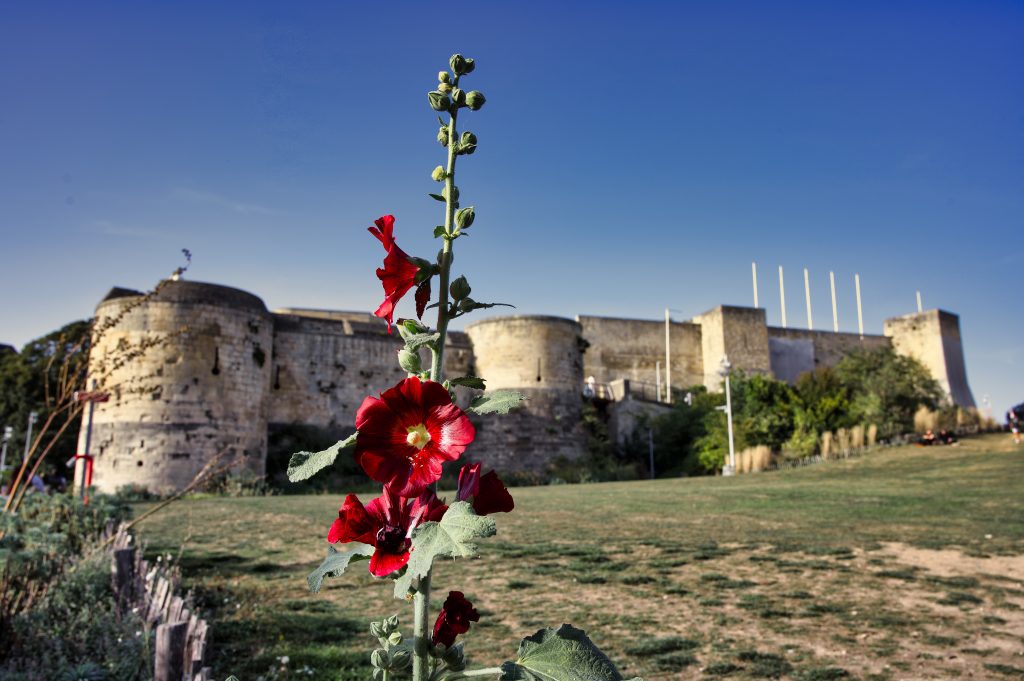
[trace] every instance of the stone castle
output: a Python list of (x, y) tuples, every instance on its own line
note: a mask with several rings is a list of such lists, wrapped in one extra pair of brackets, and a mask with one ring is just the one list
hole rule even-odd
[[(268, 310), (260, 297), (222, 285), (177, 280), (165, 282), (154, 297), (139, 304), (141, 292), (114, 287), (97, 308), (97, 319), (121, 318), (92, 351), (91, 362), (116, 355), (119, 343), (166, 337), (167, 341), (114, 372), (109, 383), (114, 386), (143, 385), (144, 390), (115, 389), (109, 402), (95, 405), (91, 447), (95, 459), (94, 482), (104, 492), (132, 483), (163, 491), (182, 488), (210, 460), (224, 450), (244, 457), (245, 467), (259, 475), (265, 472), (268, 436), (276, 428), (300, 425), (340, 434), (352, 433), (356, 411), (366, 395), (377, 394), (406, 377), (395, 360), (401, 341), (387, 334), (384, 322), (367, 313), (297, 309)], [(958, 316), (936, 309), (886, 320), (882, 336), (768, 327), (764, 309), (721, 305), (686, 322), (669, 322), (666, 359), (666, 321), (586, 316), (575, 318), (521, 315), (488, 318), (447, 336), (446, 376), (476, 375), (486, 379), (488, 389), (515, 388), (529, 397), (525, 407), (503, 417), (474, 417), (478, 438), (468, 453), (503, 471), (540, 471), (552, 457), (577, 458), (585, 452), (585, 437), (579, 424), (584, 394), (601, 397), (620, 407), (611, 417), (629, 423), (632, 405), (653, 401), (668, 358), (673, 388), (701, 385), (720, 391), (719, 363), (726, 354), (734, 368), (791, 381), (804, 371), (835, 364), (852, 351), (887, 346), (921, 361), (941, 384), (955, 405), (975, 407), (967, 382)], [(465, 403), (473, 395), (460, 387), (458, 401)], [(84, 421), (79, 450), (84, 451)]]

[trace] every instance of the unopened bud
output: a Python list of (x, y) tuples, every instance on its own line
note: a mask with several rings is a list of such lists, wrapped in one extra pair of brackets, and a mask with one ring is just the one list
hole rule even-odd
[(370, 622), (370, 631), (373, 636), (377, 638), (384, 638), (386, 634), (384, 630), (383, 623), (379, 622)]
[[(422, 370), (422, 364), (418, 353), (407, 348), (402, 348), (398, 353), (398, 360), (402, 369), (408, 373), (418, 374)], [(398, 632), (393, 632), (392, 635), (397, 634), (401, 636)]]
[(451, 101), (446, 93), (439, 91), (433, 91), (428, 93), (428, 98), (431, 108), (436, 111), (441, 112), (448, 111), (451, 105)]
[(466, 104), (470, 109), (475, 111), (480, 109), (486, 101), (486, 99), (482, 92), (478, 91), (470, 91), (466, 96)]
[(449, 292), (454, 300), (459, 301), (468, 297), (471, 292), (471, 288), (465, 276), (460, 276), (450, 283)]
[(403, 639), (401, 632), (396, 630), (391, 633), (388, 637), (388, 641), (392, 646), (396, 646), (400, 645)]
[(389, 633), (397, 629), (399, 625), (399, 619), (397, 613), (385, 619), (383, 622), (388, 632)]
[(437, 182), (443, 182), (447, 176), (447, 174), (445, 170), (442, 166), (438, 165), (433, 171), (431, 175), (432, 179)]
[(441, 126), (438, 133), (437, 138), (438, 141), (442, 146), (447, 147), (449, 142), (449, 131), (447, 126)]
[(390, 666), (390, 660), (386, 650), (379, 648), (371, 652), (371, 663), (373, 667), (381, 669), (388, 669)]
[(477, 138), (475, 134), (467, 131), (462, 134), (460, 142), (457, 149), (457, 154), (472, 154), (475, 152), (477, 145)]
[(465, 656), (462, 642), (458, 642), (444, 653), (443, 659), (448, 668), (452, 671), (462, 671), (465, 667)]
[(451, 93), (452, 99), (456, 105), (461, 107), (466, 105), (466, 93), (462, 89), (456, 88)]
[(440, 83), (449, 83), (450, 79), (450, 75), (448, 71), (440, 71), (438, 74), (438, 79)]
[(457, 76), (467, 73), (466, 69), (467, 59), (460, 54), (455, 54), (451, 56), (449, 63), (452, 72)]
[(470, 207), (463, 208), (458, 211), (455, 216), (455, 224), (458, 229), (467, 229), (473, 224), (475, 217), (474, 207), (470, 206)]
[(451, 93), (453, 90), (453, 86), (449, 83), (440, 83), (438, 86), (438, 91), (445, 93)]
[(459, 191), (457, 186), (453, 185), (452, 184), (450, 196), (448, 185), (442, 191), (442, 196), (445, 198), (457, 203), (460, 195)]
[(392, 670), (402, 670), (410, 666), (412, 659), (411, 651), (404, 649), (399, 649), (392, 654)]

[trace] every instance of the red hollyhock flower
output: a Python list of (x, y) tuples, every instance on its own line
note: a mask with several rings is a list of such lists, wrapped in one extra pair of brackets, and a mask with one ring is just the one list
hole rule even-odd
[(370, 560), (369, 571), (376, 576), (383, 577), (402, 568), (409, 560), (409, 549), (412, 530), (423, 522), (440, 520), (447, 508), (436, 496), (433, 491), (428, 490), (415, 499), (402, 499), (385, 488), (381, 496), (369, 502), (365, 507), (354, 494), (348, 495), (339, 511), (339, 515), (330, 528), (327, 539), (330, 543), (358, 541), (373, 546), (375, 550)]
[(474, 438), (475, 430), (465, 413), (454, 404), (448, 391), (439, 383), (412, 377), (402, 381), (376, 398), (372, 396), (366, 398), (357, 412), (355, 425), (359, 432), (355, 450), (355, 458), (371, 478), (386, 485), (401, 497), (414, 497), (440, 478), (443, 462), (457, 459)]
[[(375, 226), (368, 229), (382, 244), (386, 252), (383, 267), (376, 270), (376, 274), (381, 281), (385, 292), (385, 299), (373, 314), (387, 321), (389, 334), (393, 323), (394, 309), (400, 299), (416, 284), (415, 280), (420, 268), (396, 243), (393, 234), (395, 217), (391, 215), (385, 215), (375, 221)], [(430, 278), (419, 284), (416, 294), (417, 315), (420, 319), (430, 296)]]
[(460, 472), (456, 500), (461, 501), (472, 500), (472, 507), (477, 515), (486, 515), (498, 512), (511, 512), (514, 508), (514, 501), (503, 483), (493, 470), (482, 476), (480, 474), (481, 463), (463, 466)]
[(448, 649), (454, 644), (456, 636), (468, 632), (470, 627), (470, 622), (479, 622), (479, 615), (472, 603), (465, 598), (463, 593), (458, 591), (451, 591), (448, 596), (435, 623), (432, 639), (434, 644), (444, 644)]

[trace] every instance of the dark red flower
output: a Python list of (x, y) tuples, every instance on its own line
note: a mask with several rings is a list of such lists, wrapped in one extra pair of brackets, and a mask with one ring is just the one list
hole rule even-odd
[[(385, 299), (373, 314), (387, 321), (389, 334), (393, 323), (394, 309), (400, 299), (416, 284), (415, 280), (420, 268), (396, 243), (393, 234), (395, 218), (391, 215), (385, 215), (375, 221), (375, 226), (368, 229), (382, 244), (386, 252), (383, 267), (376, 270), (376, 274), (381, 281), (385, 292)], [(419, 299), (424, 295), (417, 290), (417, 312), (421, 318), (425, 302), (421, 307)], [(420, 286), (425, 291), (426, 299), (429, 299), (429, 279)]]
[(385, 488), (381, 496), (370, 501), (365, 507), (354, 494), (348, 495), (339, 511), (339, 515), (330, 528), (327, 539), (330, 543), (358, 541), (373, 546), (375, 550), (370, 560), (369, 571), (376, 576), (383, 577), (402, 568), (409, 560), (410, 537), (413, 529), (423, 522), (440, 520), (447, 508), (437, 497), (433, 491), (428, 490), (415, 499), (402, 499)]
[(458, 591), (451, 591), (448, 596), (435, 623), (432, 639), (434, 644), (444, 644), (448, 649), (454, 644), (456, 636), (468, 632), (470, 627), (470, 622), (479, 622), (479, 615), (472, 603), (465, 598), (463, 593)]
[(465, 413), (454, 404), (448, 391), (439, 383), (411, 377), (382, 393), (379, 398), (371, 396), (365, 398), (356, 415), (356, 427), (359, 431), (355, 451), (355, 458), (371, 478), (385, 484), (401, 497), (414, 497), (440, 478), (443, 462), (457, 459), (474, 438), (475, 430)]
[(504, 485), (493, 470), (482, 476), (480, 474), (481, 463), (463, 466), (459, 475), (458, 488), (456, 497), (457, 501), (467, 501), (472, 500), (472, 506), (476, 515), (486, 515), (498, 512), (511, 512), (514, 508), (514, 501)]

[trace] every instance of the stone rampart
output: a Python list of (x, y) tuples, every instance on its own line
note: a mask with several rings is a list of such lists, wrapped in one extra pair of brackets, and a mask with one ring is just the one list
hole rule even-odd
[(871, 350), (891, 346), (891, 340), (885, 336), (835, 332), (776, 327), (768, 327), (769, 344), (771, 357), (771, 369), (774, 377), (792, 383), (798, 378), (799, 374), (816, 369), (835, 366), (843, 357), (860, 350)]
[(884, 334), (891, 338), (893, 346), (898, 353), (914, 357), (929, 369), (954, 404), (964, 408), (977, 407), (967, 380), (958, 315), (942, 310), (931, 310), (885, 320)]

